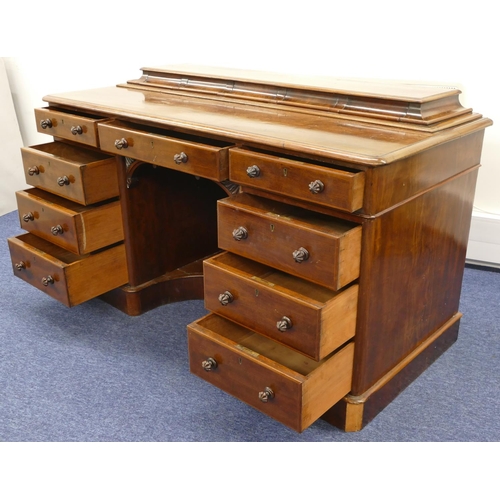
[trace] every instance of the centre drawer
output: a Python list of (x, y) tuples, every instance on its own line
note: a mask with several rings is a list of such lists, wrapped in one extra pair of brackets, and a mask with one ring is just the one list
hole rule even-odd
[(296, 431), (301, 432), (307, 428), (350, 391), (352, 375), (354, 344), (349, 343), (318, 363), (273, 341), (214, 314), (210, 314), (188, 325), (188, 342), (190, 366), (191, 372)]
[(292, 348), (318, 361), (326, 356), (353, 337), (355, 333), (358, 290), (358, 284), (352, 285), (340, 292), (336, 292), (261, 264), (227, 252), (224, 252), (204, 261), (205, 305), (206, 309), (223, 316)]
[(339, 290), (359, 277), (362, 227), (350, 222), (247, 194), (242, 193), (218, 201), (218, 239), (220, 248), (226, 250), (335, 290)]
[(16, 195), (21, 227), (27, 231), (51, 242), (76, 254), (86, 254), (111, 245), (124, 239), (120, 201), (116, 201), (95, 205), (85, 206), (69, 201), (36, 188), (23, 191), (18, 191)]
[(8, 240), (14, 274), (69, 307), (77, 305), (123, 285), (128, 282), (125, 249), (123, 244), (108, 248), (102, 251), (82, 256), (78, 256), (32, 234), (26, 233)]
[(360, 171), (349, 171), (324, 164), (302, 161), (236, 148), (230, 151), (230, 180), (236, 183), (249, 186), (330, 207), (353, 212), (362, 208), (363, 204), (365, 177), (365, 173)]
[(206, 138), (189, 136), (171, 131), (149, 128), (140, 129), (139, 125), (134, 126), (118, 121), (98, 125), (99, 135), (102, 150), (176, 170), (217, 181), (228, 179), (228, 162), (227, 155), (230, 144), (222, 141), (213, 140)]
[(116, 159), (97, 150), (78, 146), (60, 141), (56, 141), (21, 149), (22, 159), (24, 167), (26, 182), (30, 185), (37, 187), (84, 205), (96, 203), (119, 195)]

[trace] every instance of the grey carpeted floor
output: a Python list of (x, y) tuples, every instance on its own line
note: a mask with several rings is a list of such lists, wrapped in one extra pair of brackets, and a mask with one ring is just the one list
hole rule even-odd
[(500, 441), (500, 272), (466, 268), (460, 308), (463, 314), (458, 342), (366, 427), (358, 433), (345, 433), (320, 420), (299, 435), (189, 373), (187, 354), (186, 325), (205, 313), (202, 301), (192, 301), (164, 306), (138, 317), (130, 317), (97, 299), (72, 309), (67, 308), (15, 277), (12, 272), (6, 238), (20, 233), (16, 211), (0, 217), (0, 441), (8, 442), (89, 441), (179, 442), (304, 441), (310, 442), (467, 441)]

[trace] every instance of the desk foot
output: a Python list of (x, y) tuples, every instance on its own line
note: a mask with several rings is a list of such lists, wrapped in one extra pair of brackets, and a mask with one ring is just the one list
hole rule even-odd
[(461, 314), (458, 313), (420, 345), (402, 361), (362, 395), (355, 396), (350, 394), (340, 401), (324, 414), (322, 418), (331, 424), (347, 432), (353, 432), (361, 430), (387, 406), (407, 387), (417, 378), (457, 340)]

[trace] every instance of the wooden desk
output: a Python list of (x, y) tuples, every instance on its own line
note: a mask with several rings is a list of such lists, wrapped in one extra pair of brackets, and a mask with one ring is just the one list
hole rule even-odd
[(210, 314), (188, 326), (190, 371), (300, 432), (320, 417), (350, 432), (361, 429), (456, 340), (461, 315), (458, 309), (472, 207), (484, 132), (491, 121), (459, 104), (459, 91), (452, 88), (327, 79), (311, 79), (229, 70), (181, 66), (143, 69), (142, 77), (114, 87), (46, 96), (47, 108), (35, 110), (38, 130), (54, 136), (54, 142), (22, 149), (26, 180), (34, 188), (18, 194), (20, 223), (29, 233), (9, 240), (14, 274), (71, 307), (98, 296), (130, 315), (137, 315), (166, 303), (203, 297)]

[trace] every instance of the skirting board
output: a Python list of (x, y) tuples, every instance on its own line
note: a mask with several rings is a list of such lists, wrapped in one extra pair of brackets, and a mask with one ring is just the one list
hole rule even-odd
[(500, 215), (496, 215), (480, 212), (473, 212), (469, 237), (466, 259), (467, 263), (500, 268)]

